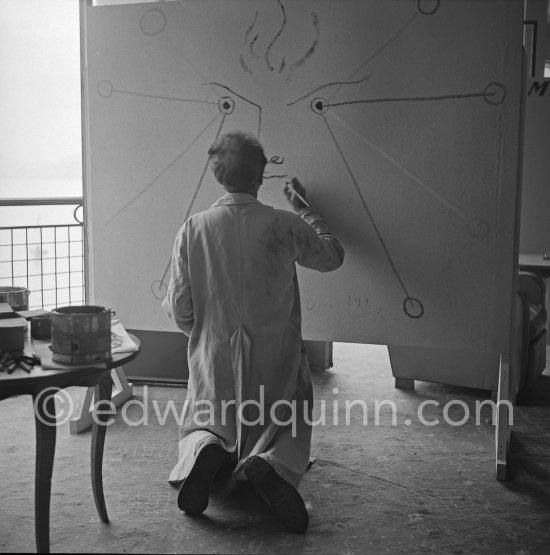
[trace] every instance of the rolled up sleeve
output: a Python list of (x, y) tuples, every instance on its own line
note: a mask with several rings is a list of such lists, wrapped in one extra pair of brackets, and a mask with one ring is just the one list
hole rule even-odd
[(338, 240), (330, 231), (326, 223), (315, 209), (308, 207), (298, 211), (299, 220), (297, 220), (293, 230), (294, 243), (296, 254), (296, 261), (302, 266), (324, 272), (332, 271), (338, 268), (343, 264), (344, 258), (344, 249)]
[(163, 302), (163, 308), (175, 322), (179, 329), (189, 336), (194, 323), (192, 298), (188, 262), (186, 229), (184, 225), (179, 232), (175, 241), (172, 254), (170, 274), (170, 279), (166, 296)]

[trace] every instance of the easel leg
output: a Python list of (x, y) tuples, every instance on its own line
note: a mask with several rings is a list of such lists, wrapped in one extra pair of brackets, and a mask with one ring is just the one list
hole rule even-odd
[(77, 407), (75, 414), (70, 420), (70, 434), (74, 435), (79, 433), (90, 427), (92, 423), (91, 414), (91, 407), (93, 402), (94, 392), (94, 387), (88, 387), (83, 398)]
[[(97, 510), (100, 517), (103, 522), (108, 523), (109, 521), (106, 508), (103, 489), (102, 472), (102, 466), (105, 438), (107, 426), (106, 423), (109, 418), (109, 414), (104, 414), (98, 413), (92, 427), (91, 466), (91, 474), (93, 494)], [(95, 392), (96, 404), (105, 401), (111, 401), (112, 382), (111, 377), (108, 373), (95, 388)], [(104, 408), (104, 403), (100, 403), (99, 408)]]
[(49, 530), (51, 486), (56, 438), (56, 426), (54, 393), (42, 395), (33, 395), (33, 400), (35, 412), (36, 436), (36, 460), (35, 483), (35, 529), (37, 552), (42, 553), (50, 553)]
[(332, 367), (333, 365), (333, 342), (315, 341), (308, 341), (303, 342), (306, 348), (308, 361), (312, 371), (322, 371)]
[[(91, 412), (93, 403), (94, 393), (94, 388), (87, 388), (84, 398), (78, 407), (75, 415), (70, 421), (70, 434), (75, 435), (85, 431), (92, 427), (93, 421)], [(133, 391), (131, 386), (128, 382), (123, 367), (118, 367), (111, 370), (111, 376), (115, 387), (111, 397), (115, 407), (118, 407), (133, 397)]]
[(510, 373), (510, 359), (508, 354), (501, 354), (500, 362), (498, 394), (496, 413), (495, 445), (496, 451), (495, 455), (496, 469), (496, 477), (498, 481), (504, 481), (507, 477), (507, 470), (508, 454), (510, 435), (510, 413), (513, 409), (510, 402), (509, 395)]
[(414, 391), (415, 387), (415, 379), (397, 377), (395, 379), (395, 388), (405, 390)]

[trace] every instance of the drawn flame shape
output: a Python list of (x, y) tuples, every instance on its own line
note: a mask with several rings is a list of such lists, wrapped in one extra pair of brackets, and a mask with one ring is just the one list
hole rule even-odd
[(281, 12), (281, 23), (273, 37), (268, 44), (262, 56), (257, 51), (257, 46), (260, 36), (255, 30), (259, 17), (259, 12), (256, 11), (252, 22), (247, 28), (244, 35), (245, 53), (240, 55), (240, 64), (244, 71), (251, 74), (253, 73), (253, 66), (257, 66), (263, 60), (267, 69), (271, 72), (277, 71), (281, 75), (286, 69), (286, 81), (291, 80), (294, 72), (305, 64), (306, 61), (315, 53), (319, 41), (320, 33), (319, 18), (316, 12), (310, 12), (313, 31), (313, 39), (311, 44), (306, 50), (303, 55), (291, 63), (287, 63), (286, 57), (282, 57), (276, 69), (272, 54), (273, 49), (283, 33), (287, 23), (287, 15), (285, 7), (282, 0), (276, 0)]

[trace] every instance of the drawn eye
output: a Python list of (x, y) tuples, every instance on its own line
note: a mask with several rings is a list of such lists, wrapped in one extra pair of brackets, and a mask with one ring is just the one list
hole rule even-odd
[(235, 108), (235, 101), (233, 97), (239, 98), (257, 109), (258, 113), (258, 118), (257, 137), (260, 138), (262, 123), (262, 106), (259, 104), (232, 89), (226, 84), (214, 81), (210, 81), (202, 84), (206, 86), (212, 86), (221, 88), (233, 95), (233, 96), (223, 96), (218, 100), (218, 108), (224, 117), (232, 113)]
[(218, 107), (221, 113), (225, 115), (231, 114), (235, 108), (235, 102), (232, 97), (228, 96), (222, 96), (218, 101)]
[(328, 111), (329, 106), (329, 102), (325, 99), (320, 97), (316, 97), (310, 102), (310, 106), (314, 113), (319, 114), (323, 114)]

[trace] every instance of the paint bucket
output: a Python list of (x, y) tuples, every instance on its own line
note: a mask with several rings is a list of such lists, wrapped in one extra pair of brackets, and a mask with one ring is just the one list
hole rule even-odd
[(51, 323), (52, 317), (50, 313), (46, 315), (41, 315), (32, 317), (30, 321), (31, 335), (32, 339), (43, 340), (47, 340), (51, 339)]
[(21, 311), (28, 310), (28, 301), (30, 292), (27, 288), (16, 286), (0, 286), (0, 303), (8, 303), (14, 311)]
[(51, 330), (52, 336), (52, 360), (56, 363), (85, 365), (111, 360), (111, 309), (103, 307), (90, 305), (83, 306), (70, 306), (58, 308), (52, 312)]

